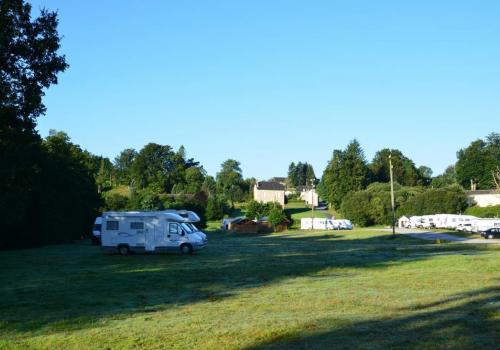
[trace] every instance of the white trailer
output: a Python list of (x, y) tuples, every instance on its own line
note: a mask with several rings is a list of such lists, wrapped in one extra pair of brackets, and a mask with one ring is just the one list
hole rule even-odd
[(103, 251), (112, 253), (117, 252), (125, 256), (131, 252), (145, 253), (178, 252), (185, 254), (190, 254), (194, 251), (202, 249), (207, 243), (206, 235), (197, 229), (194, 223), (199, 222), (200, 218), (194, 212), (188, 211), (167, 210), (163, 211), (139, 212), (105, 212), (102, 216), (101, 245)]
[(500, 228), (500, 218), (477, 218), (471, 221), (472, 224), (471, 227), (472, 232), (479, 232), (487, 230), (491, 228)]

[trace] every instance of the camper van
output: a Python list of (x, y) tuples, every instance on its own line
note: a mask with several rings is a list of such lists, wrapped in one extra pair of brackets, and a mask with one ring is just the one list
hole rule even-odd
[(194, 223), (201, 221), (197, 214), (191, 211), (166, 210), (162, 211), (141, 212), (137, 211), (131, 212), (105, 212), (102, 216), (101, 245), (103, 251), (111, 253), (118, 253), (126, 255), (132, 252), (143, 253), (178, 252), (182, 254), (190, 254), (205, 247), (207, 240), (206, 234), (197, 229)]
[(92, 245), (100, 245), (101, 239), (102, 221), (102, 217), (97, 217), (95, 220), (92, 231)]

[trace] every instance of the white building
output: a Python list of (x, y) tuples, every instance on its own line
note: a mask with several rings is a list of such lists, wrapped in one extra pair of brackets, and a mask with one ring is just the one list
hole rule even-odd
[(481, 207), (493, 206), (500, 205), (500, 191), (494, 190), (478, 190), (474, 191), (465, 191), (469, 201), (469, 204), (474, 205)]
[(307, 205), (311, 205), (311, 203), (315, 207), (319, 206), (319, 196), (315, 189), (311, 187), (307, 186), (299, 186), (297, 189), (298, 192), (301, 200), (304, 200)]
[(262, 181), (256, 183), (254, 187), (254, 199), (259, 202), (263, 203), (276, 202), (284, 207), (285, 203), (285, 188), (281, 183), (273, 182)]

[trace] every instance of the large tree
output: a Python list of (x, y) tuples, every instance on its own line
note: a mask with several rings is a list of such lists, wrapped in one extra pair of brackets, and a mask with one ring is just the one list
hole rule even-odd
[(316, 182), (315, 174), (312, 165), (305, 162), (298, 162), (296, 165), (293, 161), (289, 166), (288, 171), (288, 175), (287, 180), (288, 184), (292, 187), (311, 185), (311, 182)]
[(228, 159), (221, 164), (221, 170), (217, 173), (216, 178), (218, 192), (222, 195), (223, 198), (231, 203), (231, 207), (234, 207), (234, 202), (238, 201), (242, 199), (244, 195), (242, 187), (243, 187), (243, 180), (242, 171), (240, 166), (240, 162), (232, 159)]
[(500, 166), (500, 134), (496, 133), (492, 133), (483, 140), (477, 140), (471, 143), (467, 148), (460, 150), (457, 154), (458, 160), (455, 167), (457, 179), (458, 183), (465, 188), (470, 188), (471, 184), (478, 189), (490, 189), (495, 187), (492, 175), (496, 168)]
[(418, 184), (425, 184), (430, 182), (430, 178), (425, 176), (429, 174), (422, 174), (422, 172), (427, 173), (429, 169), (427, 168), (417, 169), (413, 161), (407, 157), (399, 150), (386, 148), (377, 152), (369, 166), (372, 173), (374, 182), (380, 182), (382, 183), (390, 181), (389, 156), (391, 155), (392, 159), (394, 181), (405, 186), (414, 186)]
[(40, 229), (36, 221), (40, 219), (40, 200), (37, 186), (43, 186), (39, 181), (45, 155), (41, 145), (41, 140), (35, 129), (37, 118), (45, 113), (46, 109), (42, 101), (46, 89), (57, 82), (57, 75), (68, 67), (64, 56), (58, 53), (60, 40), (57, 30), (57, 13), (43, 10), (37, 18), (31, 19), (31, 7), (27, 2), (20, 0), (1, 0), (0, 5), (0, 162), (0, 220), (3, 226), (2, 232), (11, 236), (7, 243), (4, 236), (0, 236), (0, 246), (13, 245), (30, 245), (32, 236)]
[(358, 191), (366, 187), (369, 177), (369, 171), (363, 150), (357, 140), (353, 140), (344, 150), (334, 150), (332, 158), (329, 162), (323, 174), (320, 187), (323, 194), (334, 208), (339, 209), (343, 199), (349, 192)]
[(115, 170), (118, 181), (123, 184), (130, 185), (131, 179), (132, 181), (131, 175), (132, 165), (134, 161), (137, 156), (137, 152), (133, 149), (128, 148), (124, 150), (115, 158), (114, 163)]

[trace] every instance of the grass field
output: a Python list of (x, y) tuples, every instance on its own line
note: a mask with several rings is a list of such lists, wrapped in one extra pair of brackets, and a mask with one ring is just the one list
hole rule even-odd
[(303, 349), (498, 349), (500, 342), (500, 248), (487, 245), (435, 244), (406, 237), (390, 240), (387, 234), (368, 230), (356, 230), (351, 232), (319, 233), (290, 232), (265, 236), (238, 236), (214, 232), (209, 234), (210, 244), (205, 250), (192, 256), (168, 255), (135, 255), (126, 257), (102, 255), (99, 249), (84, 243), (16, 251), (0, 252), (0, 268), (2, 279), (0, 290), (0, 349), (124, 349), (265, 349), (270, 348)]

